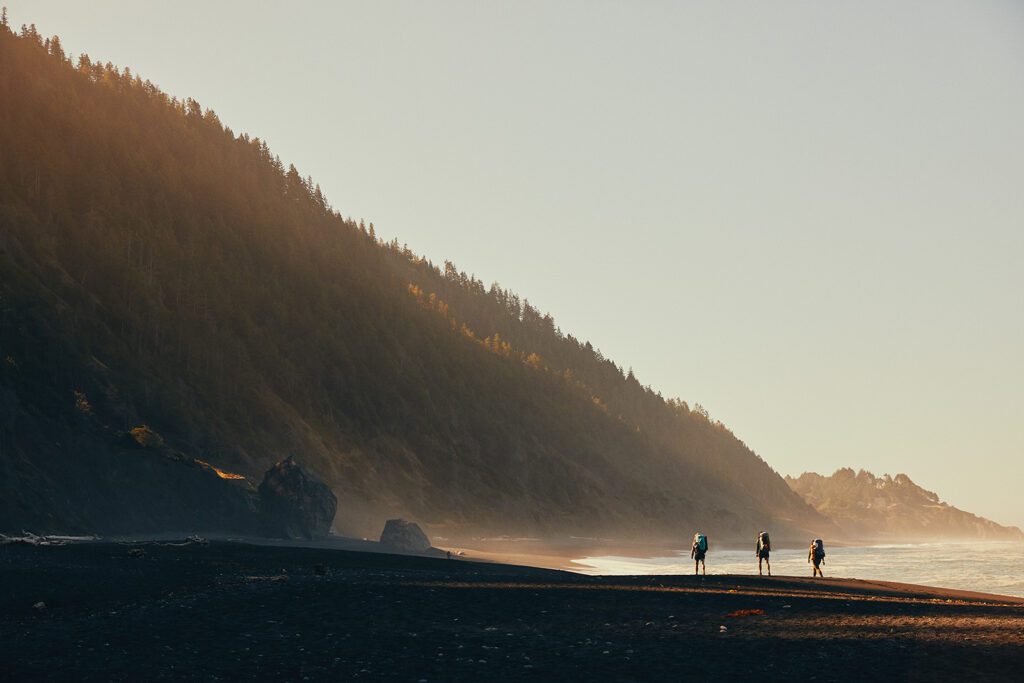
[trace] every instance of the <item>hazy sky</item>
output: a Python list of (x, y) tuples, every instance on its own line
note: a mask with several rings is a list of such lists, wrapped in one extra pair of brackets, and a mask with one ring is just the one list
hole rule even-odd
[(129, 67), (173, 95), (194, 97), (235, 131), (265, 138), (276, 153), (320, 184), (333, 206), (440, 264), (447, 258), (484, 281), (512, 289), (661, 393), (703, 405), (783, 475), (850, 467), (908, 475), (949, 503), (1004, 523), (1024, 525), (1024, 30), (1024, 3), (1014, 1), (814, 2), (185, 2), (4, 0), (13, 26), (34, 22), (43, 35), (59, 34), (67, 51)]

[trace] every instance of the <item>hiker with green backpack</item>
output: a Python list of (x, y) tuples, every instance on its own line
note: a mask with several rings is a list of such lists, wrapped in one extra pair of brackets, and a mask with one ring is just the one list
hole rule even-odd
[(694, 539), (691, 549), (691, 556), (695, 561), (695, 575), (698, 575), (698, 565), (701, 565), (704, 575), (706, 575), (706, 571), (705, 556), (708, 549), (708, 543), (707, 538), (704, 534), (696, 533)]
[(770, 546), (770, 540), (768, 532), (763, 531), (758, 534), (755, 550), (755, 553), (758, 558), (759, 575), (762, 575), (762, 561), (767, 565), (768, 575), (771, 576), (770, 562), (769, 559), (771, 547)]
[(821, 572), (820, 565), (824, 561), (825, 553), (822, 539), (816, 539), (811, 542), (808, 558), (808, 562), (813, 562), (812, 576), (821, 576), (823, 579), (823, 573)]

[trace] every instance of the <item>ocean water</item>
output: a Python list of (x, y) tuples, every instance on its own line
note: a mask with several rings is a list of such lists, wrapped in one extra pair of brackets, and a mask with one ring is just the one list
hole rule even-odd
[[(840, 547), (826, 546), (826, 556), (822, 569), (826, 577), (832, 577), (890, 581), (1024, 597), (1024, 543), (980, 542), (975, 544), (957, 543), (935, 543)], [(692, 574), (695, 567), (687, 549), (665, 557), (637, 558), (614, 556), (587, 557), (576, 561), (582, 574), (603, 575)], [(706, 555), (707, 574), (757, 574), (757, 564), (752, 541), (750, 551), (716, 550), (713, 545)], [(812, 576), (811, 564), (807, 563), (807, 550), (782, 550), (771, 552), (772, 575)]]

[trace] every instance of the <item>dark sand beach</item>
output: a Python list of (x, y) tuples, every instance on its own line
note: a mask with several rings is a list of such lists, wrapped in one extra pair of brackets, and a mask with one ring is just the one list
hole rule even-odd
[(1021, 680), (1024, 669), (1024, 599), (858, 580), (743, 576), (592, 577), (531, 567), (317, 548), (260, 546), (234, 542), (176, 544), (95, 542), (52, 547), (0, 546), (0, 649), (3, 680), (152, 680), (156, 679), (393, 680), (793, 680), (844, 681)]

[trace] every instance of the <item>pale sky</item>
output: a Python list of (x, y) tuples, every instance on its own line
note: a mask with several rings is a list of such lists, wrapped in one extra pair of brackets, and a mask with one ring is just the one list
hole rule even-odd
[(949, 503), (1005, 524), (1024, 525), (1024, 175), (1024, 3), (1014, 1), (826, 2), (185, 2), (4, 0), (12, 27), (34, 22), (44, 36), (59, 34), (67, 51), (128, 67), (172, 95), (194, 97), (235, 131), (264, 138), (281, 158), (318, 182), (334, 207), (439, 264), (448, 259), (485, 281), (513, 290), (664, 395), (702, 404), (781, 474), (853, 468), (907, 475)]

